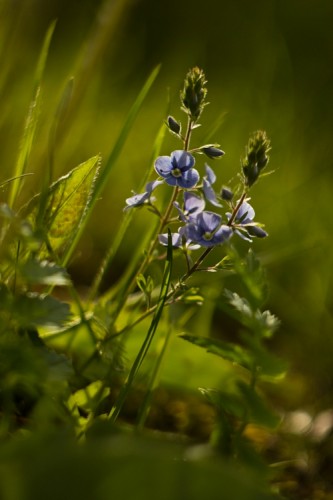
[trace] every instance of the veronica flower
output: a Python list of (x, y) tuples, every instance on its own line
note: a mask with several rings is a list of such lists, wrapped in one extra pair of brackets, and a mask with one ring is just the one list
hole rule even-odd
[(199, 172), (193, 168), (195, 161), (194, 157), (188, 152), (181, 150), (177, 150), (171, 153), (171, 156), (162, 156), (157, 158), (155, 162), (155, 169), (158, 174), (163, 177), (166, 183), (172, 186), (178, 186), (187, 189), (193, 188), (199, 180)]
[(184, 207), (182, 210), (178, 202), (174, 202), (174, 205), (177, 210), (179, 214), (180, 219), (184, 222), (188, 222), (192, 219), (196, 217), (199, 213), (203, 211), (205, 207), (205, 201), (199, 196), (185, 190), (184, 195)]
[(212, 186), (215, 182), (216, 180), (216, 176), (212, 168), (205, 164), (206, 174), (206, 175), (203, 179), (203, 189), (205, 198), (212, 204), (215, 206), (220, 207), (222, 206), (217, 199), (216, 193), (215, 192)]
[(159, 185), (163, 183), (163, 181), (157, 180), (150, 182), (146, 185), (146, 190), (145, 192), (140, 194), (136, 194), (133, 196), (125, 200), (127, 205), (124, 209), (124, 210), (128, 210), (128, 209), (140, 206), (151, 201), (151, 194), (154, 189)]
[[(233, 225), (239, 228), (234, 230), (240, 237), (247, 241), (252, 241), (252, 236), (264, 238), (269, 234), (265, 231), (254, 222), (255, 212), (252, 206), (248, 202), (244, 201), (239, 208), (235, 217)], [(231, 218), (231, 213), (227, 213), (228, 220)]]
[(227, 241), (232, 235), (232, 230), (229, 226), (222, 224), (222, 217), (215, 213), (207, 211), (199, 213), (195, 220), (187, 224), (184, 229), (184, 233), (187, 239), (194, 243), (201, 245), (199, 246), (209, 247), (221, 244)]

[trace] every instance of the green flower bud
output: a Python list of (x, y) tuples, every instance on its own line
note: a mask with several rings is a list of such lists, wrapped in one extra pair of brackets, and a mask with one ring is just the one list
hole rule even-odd
[(196, 122), (199, 118), (202, 112), (204, 107), (207, 103), (205, 101), (207, 93), (206, 82), (205, 76), (202, 70), (197, 67), (195, 67), (187, 73), (184, 83), (184, 87), (180, 94), (182, 106), (182, 108), (190, 117), (192, 121)]
[(246, 153), (245, 157), (241, 160), (241, 164), (244, 178), (245, 186), (251, 187), (258, 179), (262, 170), (265, 168), (269, 160), (269, 156), (267, 154), (270, 149), (270, 142), (267, 137), (266, 132), (262, 131), (256, 131), (250, 138), (248, 144), (246, 148)]

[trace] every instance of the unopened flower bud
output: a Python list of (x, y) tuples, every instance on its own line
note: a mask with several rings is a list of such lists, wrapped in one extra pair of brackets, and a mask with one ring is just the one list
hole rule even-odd
[(216, 147), (212, 146), (207, 146), (209, 147), (203, 147), (202, 150), (210, 159), (215, 159), (220, 157), (224, 155), (226, 153), (220, 149)]
[(176, 133), (178, 136), (181, 130), (181, 124), (175, 120), (172, 116), (168, 116), (167, 120), (167, 124), (171, 132)]
[(223, 187), (221, 191), (221, 198), (226, 201), (231, 201), (234, 195), (232, 191), (228, 188), (227, 187)]
[(256, 237), (263, 238), (268, 236), (268, 233), (261, 228), (261, 227), (253, 225), (253, 226), (248, 225), (246, 228), (249, 234)]

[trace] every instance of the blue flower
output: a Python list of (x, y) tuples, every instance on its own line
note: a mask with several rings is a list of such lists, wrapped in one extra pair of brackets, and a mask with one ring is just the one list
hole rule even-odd
[[(255, 212), (252, 206), (248, 202), (244, 201), (239, 208), (236, 215), (233, 225), (235, 228), (235, 232), (243, 239), (247, 241), (252, 241), (253, 236), (262, 238), (267, 236), (269, 234), (254, 222)], [(231, 213), (227, 213), (228, 220), (231, 218)]]
[(217, 199), (216, 193), (215, 192), (212, 186), (215, 182), (216, 180), (216, 176), (212, 168), (205, 164), (206, 174), (206, 175), (203, 179), (203, 189), (205, 198), (212, 204), (215, 206), (220, 207), (222, 206)]
[(229, 226), (222, 224), (222, 217), (215, 213), (207, 211), (199, 213), (195, 220), (187, 224), (184, 229), (184, 233), (187, 239), (204, 247), (209, 247), (221, 244), (227, 241), (232, 235), (233, 231)]
[(171, 156), (162, 156), (157, 158), (155, 162), (155, 169), (158, 174), (163, 177), (166, 183), (172, 186), (178, 186), (187, 189), (193, 188), (199, 180), (199, 175), (198, 171), (192, 168), (195, 163), (194, 157), (188, 152), (181, 150), (177, 150), (171, 153)]
[(177, 210), (179, 214), (180, 219), (184, 222), (189, 222), (191, 218), (195, 218), (198, 214), (204, 210), (205, 206), (205, 201), (199, 196), (185, 190), (184, 195), (184, 209), (181, 208), (178, 202), (174, 202), (174, 205)]
[(151, 194), (154, 189), (159, 185), (163, 183), (163, 181), (157, 180), (150, 182), (146, 185), (146, 190), (144, 193), (140, 194), (136, 194), (133, 196), (125, 200), (127, 205), (124, 209), (124, 210), (128, 210), (128, 209), (140, 206), (146, 203), (146, 202), (149, 203), (151, 199)]

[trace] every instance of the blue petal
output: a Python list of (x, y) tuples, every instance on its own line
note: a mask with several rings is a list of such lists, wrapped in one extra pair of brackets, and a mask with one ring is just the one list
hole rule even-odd
[(193, 188), (196, 185), (200, 178), (198, 171), (194, 169), (190, 169), (190, 170), (185, 171), (181, 177), (177, 179), (176, 180), (179, 187), (187, 189)]
[[(182, 246), (182, 236), (178, 233), (172, 233), (171, 236), (172, 242), (172, 246), (177, 248), (181, 246)], [(162, 234), (161, 234), (158, 236), (160, 244), (161, 244), (164, 246), (168, 246), (168, 234), (166, 233)]]
[(204, 178), (203, 181), (203, 189), (205, 197), (209, 202), (215, 206), (219, 207), (223, 206), (218, 202), (216, 195), (216, 194), (209, 181)]
[(187, 192), (184, 192), (184, 208), (185, 212), (189, 215), (194, 215), (199, 213), (203, 211), (205, 207), (205, 203), (204, 199), (190, 192), (185, 191)]
[(184, 227), (183, 232), (187, 240), (195, 242), (198, 242), (202, 237), (202, 231), (197, 224), (193, 223), (189, 223)]
[(246, 224), (250, 222), (254, 219), (255, 215), (255, 212), (253, 208), (249, 203), (245, 202), (244, 201), (237, 212), (236, 219), (237, 221), (241, 220), (241, 224)]
[(214, 243), (215, 244), (221, 244), (225, 242), (232, 236), (233, 232), (231, 228), (229, 226), (225, 225), (221, 225), (221, 226), (216, 232), (212, 240)]
[(179, 185), (179, 179), (171, 175), (165, 177), (165, 181), (168, 185), (175, 186)]
[(195, 159), (194, 158), (191, 154), (186, 151), (182, 150), (177, 150), (171, 153), (171, 162), (173, 166), (173, 168), (178, 168), (182, 170), (182, 172), (188, 171), (189, 169), (193, 167), (195, 163)]
[(169, 156), (161, 156), (156, 159), (155, 164), (155, 169), (157, 173), (161, 176), (165, 178), (169, 175), (173, 167), (171, 160)]
[(147, 183), (146, 188), (146, 192), (148, 192), (150, 194), (158, 185), (163, 184), (163, 181), (157, 179), (157, 180)]
[(187, 222), (187, 219), (185, 215), (178, 202), (176, 200), (173, 204), (176, 209), (178, 212), (180, 220), (184, 222)]
[(216, 180), (216, 176), (212, 168), (207, 164), (205, 164), (206, 175), (207, 179), (210, 184), (214, 184)]
[(144, 193), (135, 195), (125, 200), (127, 205), (127, 207), (125, 207), (125, 210), (130, 208), (139, 206), (143, 204), (144, 204), (145, 201), (149, 199), (149, 193), (147, 192)]
[(214, 232), (217, 228), (221, 222), (222, 219), (220, 215), (213, 212), (206, 211), (199, 214), (196, 220), (198, 225), (199, 225), (203, 232)]

